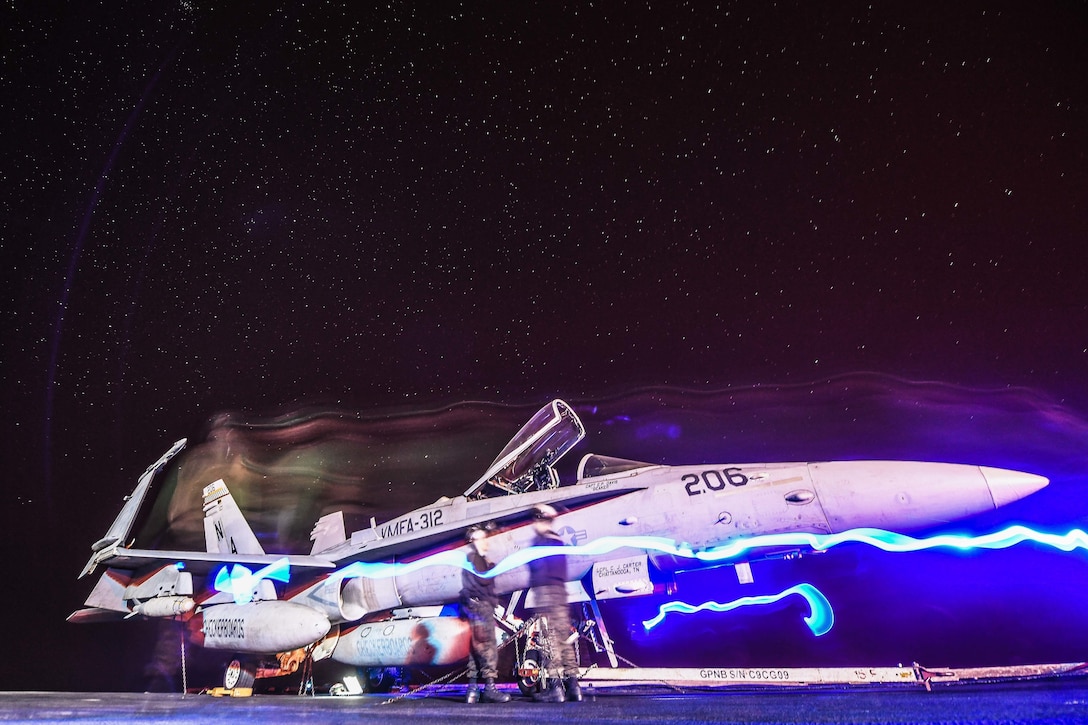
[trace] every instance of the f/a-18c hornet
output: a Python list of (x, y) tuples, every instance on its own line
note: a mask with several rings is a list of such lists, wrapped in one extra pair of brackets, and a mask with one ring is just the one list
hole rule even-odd
[[(652, 593), (658, 574), (706, 565), (733, 565), (741, 581), (751, 581), (750, 561), (821, 548), (826, 538), (850, 531), (921, 529), (993, 510), (1044, 488), (1049, 479), (1028, 473), (976, 465), (893, 461), (663, 465), (588, 454), (581, 459), (575, 481), (562, 486), (553, 464), (586, 435), (582, 423), (570, 405), (554, 399), (524, 425), (484, 474), (462, 493), (347, 535), (341, 511), (317, 520), (310, 554), (266, 554), (222, 480), (208, 482), (204, 490), (206, 552), (133, 549), (129, 535), (153, 479), (186, 444), (182, 439), (146, 470), (105, 536), (94, 544), (81, 578), (101, 566), (107, 567), (82, 609), (68, 617), (74, 623), (143, 616), (187, 621), (192, 643), (238, 654), (225, 673), (226, 687), (252, 686), (254, 678), (293, 672), (305, 658), (333, 660), (362, 668), (455, 664), (468, 657), (469, 627), (446, 606), (458, 601), (467, 551), (465, 531), (490, 522), (489, 558), (500, 563), (492, 572), (498, 593), (512, 595), (510, 614), (518, 597), (529, 589), (533, 550), (564, 554), (568, 582), (581, 582), (595, 611), (597, 599)], [(569, 547), (533, 547), (532, 510), (545, 503), (560, 512), (553, 525)]]

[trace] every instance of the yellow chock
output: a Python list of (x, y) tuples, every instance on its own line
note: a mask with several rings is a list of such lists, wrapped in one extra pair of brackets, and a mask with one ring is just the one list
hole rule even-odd
[(214, 697), (248, 697), (252, 696), (253, 692), (252, 688), (236, 688), (230, 689), (222, 687), (216, 687), (207, 691), (208, 694)]

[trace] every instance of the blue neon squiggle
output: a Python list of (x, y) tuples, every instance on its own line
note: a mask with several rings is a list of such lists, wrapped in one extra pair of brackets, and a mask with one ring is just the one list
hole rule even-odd
[(697, 606), (677, 601), (669, 602), (660, 606), (658, 614), (653, 618), (642, 623), (647, 632), (659, 624), (671, 613), (691, 614), (705, 610), (720, 612), (726, 612), (746, 606), (771, 604), (795, 594), (804, 598), (809, 604), (810, 614), (803, 619), (815, 636), (822, 636), (831, 630), (834, 624), (834, 614), (829, 601), (823, 593), (811, 584), (801, 583), (777, 594), (745, 597), (727, 603), (707, 602)]
[(284, 557), (252, 573), (247, 567), (236, 563), (233, 567), (222, 566), (217, 572), (214, 581), (215, 591), (232, 593), (236, 604), (245, 604), (253, 600), (253, 591), (261, 579), (274, 579), (281, 582), (289, 581), (290, 566), (288, 557)]
[(845, 543), (862, 543), (890, 552), (910, 552), (936, 548), (952, 548), (960, 550), (985, 549), (1004, 549), (1027, 541), (1031, 541), (1068, 552), (1078, 549), (1088, 549), (1088, 534), (1076, 528), (1065, 534), (1050, 534), (1019, 525), (1013, 525), (995, 533), (980, 535), (938, 534), (921, 539), (876, 528), (858, 528), (835, 534), (786, 533), (751, 537), (696, 553), (694, 558), (709, 562), (726, 560), (739, 557), (752, 549), (770, 546), (806, 546), (818, 551), (824, 551)]
[[(728, 562), (761, 548), (802, 547), (817, 551), (825, 551), (845, 543), (861, 543), (889, 552), (911, 552), (936, 548), (971, 549), (1002, 549), (1030, 541), (1067, 552), (1088, 548), (1088, 533), (1076, 528), (1065, 534), (1048, 534), (1018, 524), (994, 533), (981, 535), (942, 534), (919, 538), (875, 528), (857, 528), (834, 534), (784, 533), (746, 537), (726, 544), (697, 551), (691, 546), (664, 537), (644, 536), (624, 536), (604, 537), (583, 545), (530, 547), (507, 556), (482, 577), (494, 577), (548, 556), (598, 556), (623, 548), (641, 549), (709, 563)], [(809, 601), (811, 615), (804, 620), (817, 637), (832, 629), (834, 618), (830, 603), (813, 585), (800, 584), (777, 595), (746, 597), (724, 604), (708, 602), (696, 607), (683, 602), (669, 602), (662, 606), (656, 618), (643, 622), (647, 630), (659, 624), (669, 612), (690, 613), (707, 609), (722, 612), (745, 606), (771, 603), (796, 593)], [(433, 566), (446, 566), (472, 570), (462, 549), (439, 552), (412, 562), (355, 562), (331, 574), (335, 578), (384, 578), (406, 575)], [(216, 591), (233, 592), (236, 603), (243, 604), (251, 601), (253, 590), (261, 579), (267, 578), (287, 582), (289, 577), (289, 561), (284, 558), (253, 573), (244, 566), (222, 567), (214, 578)]]
[[(690, 546), (665, 537), (645, 536), (620, 536), (604, 537), (583, 545), (531, 547), (517, 551), (502, 560), (483, 577), (494, 577), (548, 556), (597, 556), (624, 548), (652, 551), (709, 563), (726, 562), (743, 557), (753, 550), (763, 548), (800, 547), (823, 551), (847, 543), (861, 543), (890, 552), (910, 552), (942, 547), (960, 550), (983, 549), (1002, 549), (1030, 541), (1068, 552), (1078, 549), (1088, 549), (1088, 534), (1078, 528), (1061, 535), (1039, 532), (1021, 525), (1015, 525), (994, 533), (982, 535), (941, 534), (923, 538), (917, 538), (876, 528), (857, 528), (834, 534), (794, 533), (769, 534), (743, 538), (726, 544), (697, 551)], [(470, 566), (462, 550), (448, 550), (409, 563), (356, 562), (336, 572), (333, 576), (379, 578), (406, 575), (430, 566), (450, 566), (470, 570)]]
[[(330, 574), (330, 578), (353, 578), (358, 577), (373, 578), (385, 578), (406, 575), (433, 566), (444, 566), (457, 567), (472, 571), (475, 571), (468, 562), (465, 553), (460, 550), (446, 550), (412, 562), (355, 562)], [(490, 572), (480, 576), (491, 576)]]

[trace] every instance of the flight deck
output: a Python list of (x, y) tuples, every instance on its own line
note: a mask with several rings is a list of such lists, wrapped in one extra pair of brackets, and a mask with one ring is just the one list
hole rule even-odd
[(426, 720), (456, 723), (537, 721), (624, 724), (633, 722), (678, 723), (888, 723), (953, 722), (963, 724), (1002, 723), (1067, 723), (1088, 721), (1088, 677), (1063, 680), (993, 685), (965, 685), (928, 691), (918, 688), (804, 688), (694, 692), (679, 689), (666, 693), (645, 694), (588, 688), (584, 703), (543, 704), (521, 697), (515, 689), (510, 703), (465, 705), (462, 687), (451, 686), (424, 694), (296, 697), (279, 695), (262, 695), (240, 698), (171, 694), (17, 692), (0, 693), (0, 723), (183, 723), (288, 722), (355, 723), (361, 722), (412, 723)]

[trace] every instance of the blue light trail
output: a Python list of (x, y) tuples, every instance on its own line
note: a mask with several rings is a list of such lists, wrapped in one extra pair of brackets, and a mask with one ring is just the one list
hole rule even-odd
[(288, 558), (284, 557), (254, 572), (242, 565), (237, 564), (230, 568), (224, 566), (219, 569), (214, 580), (215, 591), (232, 593), (236, 604), (245, 604), (252, 601), (254, 591), (261, 579), (272, 579), (286, 583), (289, 579), (290, 567)]
[[(919, 538), (875, 528), (857, 528), (834, 534), (819, 534), (794, 532), (747, 537), (725, 544), (698, 550), (687, 544), (663, 537), (643, 536), (622, 536), (604, 537), (583, 545), (534, 547), (519, 550), (504, 558), (483, 577), (494, 577), (548, 556), (597, 557), (619, 549), (628, 548), (661, 553), (712, 564), (739, 560), (756, 549), (785, 547), (824, 551), (848, 543), (860, 543), (886, 551), (900, 553), (942, 548), (964, 551), (979, 549), (1004, 549), (1026, 542), (1032, 542), (1067, 552), (1088, 549), (1088, 533), (1076, 528), (1065, 534), (1048, 534), (1018, 524), (996, 532), (982, 535), (942, 534)], [(454, 549), (437, 553), (412, 562), (354, 562), (329, 575), (335, 578), (384, 578), (407, 575), (434, 565), (470, 569), (464, 550)], [(287, 582), (289, 567), (285, 558), (252, 574), (245, 566), (235, 565), (229, 573), (226, 566), (220, 569), (215, 580), (216, 590), (233, 592), (240, 604), (250, 600), (256, 583), (264, 577)]]
[(808, 602), (811, 614), (803, 619), (815, 636), (819, 637), (830, 631), (834, 623), (834, 615), (830, 603), (824, 594), (811, 584), (802, 583), (776, 594), (744, 597), (725, 604), (711, 601), (695, 606), (679, 601), (669, 602), (660, 606), (658, 614), (653, 618), (642, 623), (647, 632), (663, 621), (669, 613), (691, 614), (705, 610), (717, 612), (726, 612), (746, 606), (772, 604), (792, 595), (799, 595)]
[[(1002, 549), (1026, 542), (1033, 542), (1067, 552), (1088, 548), (1088, 534), (1076, 528), (1065, 534), (1050, 534), (1019, 525), (1014, 525), (997, 532), (983, 535), (941, 534), (919, 538), (875, 528), (857, 528), (834, 534), (819, 534), (794, 532), (747, 537), (725, 544), (698, 550), (687, 544), (663, 537), (643, 536), (624, 536), (604, 537), (583, 545), (534, 547), (519, 550), (504, 558), (492, 569), (482, 576), (494, 577), (548, 556), (596, 557), (623, 548), (629, 548), (661, 553), (708, 563), (728, 563), (761, 548), (801, 548), (822, 552), (846, 543), (860, 543), (891, 552), (901, 553), (940, 548), (949, 548), (964, 551), (978, 549)], [(338, 571), (334, 576), (378, 578), (406, 575), (430, 566), (448, 566), (469, 569), (470, 565), (461, 549), (440, 552), (413, 562), (379, 563), (356, 562)]]

